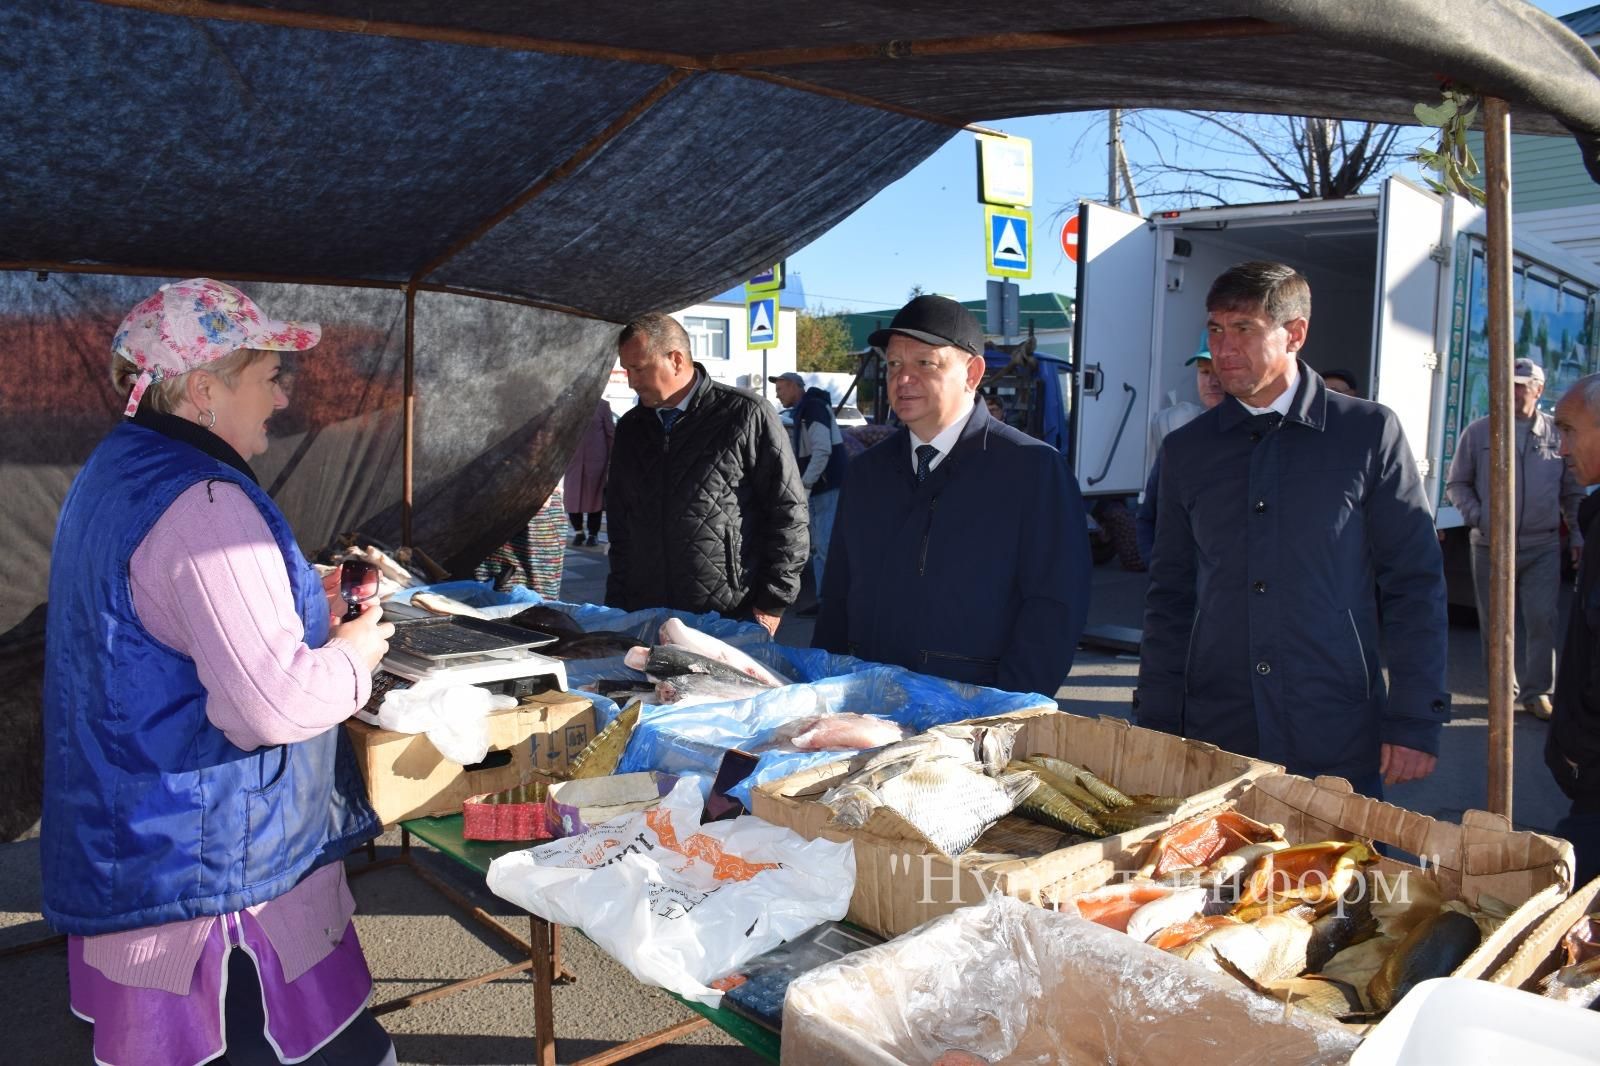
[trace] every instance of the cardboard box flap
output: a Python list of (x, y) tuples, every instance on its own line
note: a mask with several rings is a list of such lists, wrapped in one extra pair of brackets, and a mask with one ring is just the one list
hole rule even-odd
[(1561, 943), (1566, 934), (1580, 918), (1600, 910), (1600, 878), (1596, 878), (1579, 889), (1565, 902), (1551, 910), (1528, 935), (1511, 956), (1489, 979), (1495, 983), (1538, 993), (1540, 980), (1559, 967)]

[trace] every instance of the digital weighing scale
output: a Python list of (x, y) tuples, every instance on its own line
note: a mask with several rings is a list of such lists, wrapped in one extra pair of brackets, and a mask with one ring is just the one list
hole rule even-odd
[(558, 641), (558, 636), (497, 621), (454, 615), (438, 615), (401, 605), (384, 605), (384, 618), (397, 628), (374, 679), (368, 710), (375, 711), (387, 691), (426, 680), (479, 686), (495, 693), (519, 698), (553, 689), (567, 690), (567, 679), (564, 662), (532, 650)]

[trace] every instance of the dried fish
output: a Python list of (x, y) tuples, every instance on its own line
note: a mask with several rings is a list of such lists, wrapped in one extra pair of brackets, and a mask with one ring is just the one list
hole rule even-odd
[(1034, 762), (1056, 775), (1076, 782), (1102, 802), (1111, 807), (1128, 807), (1133, 805), (1132, 799), (1089, 771), (1066, 761), (1042, 754), (1029, 755), (1029, 761)]
[(1299, 902), (1315, 906), (1336, 901), (1344, 896), (1360, 873), (1360, 866), (1373, 861), (1373, 854), (1366, 845), (1355, 841), (1324, 841), (1300, 845), (1263, 855), (1257, 861), (1241, 890), (1236, 914), (1257, 907), (1271, 909)]
[(1112, 807), (1101, 800), (1073, 779), (1057, 775), (1044, 766), (1037, 756), (1023, 760), (1020, 764), (1013, 762), (1012, 767), (1023, 766), (1038, 774), (1041, 780), (1095, 816), (1111, 812)]
[(1139, 876), (1154, 878), (1175, 870), (1194, 867), (1207, 867), (1221, 857), (1250, 844), (1284, 840), (1282, 826), (1259, 823), (1231, 809), (1215, 813), (1203, 814), (1173, 826), (1161, 834), (1152, 845), (1139, 872)]
[(1600, 914), (1592, 914), (1579, 919), (1564, 936), (1561, 944), (1563, 965), (1543, 979), (1540, 986), (1543, 995), (1555, 1000), (1593, 1009), (1600, 1007)]
[(1424, 980), (1448, 975), (1478, 947), (1481, 937), (1476, 921), (1456, 910), (1441, 910), (1415, 927), (1394, 948), (1367, 986), (1367, 997), (1377, 1010), (1386, 1012), (1399, 1002), (1412, 987)]
[(1218, 972), (1229, 972), (1218, 960), (1224, 960), (1257, 982), (1277, 981), (1300, 975), (1306, 969), (1306, 950), (1311, 937), (1311, 925), (1300, 918), (1283, 914), (1270, 914), (1254, 922), (1222, 925), (1171, 952)]
[(864, 826), (874, 810), (884, 806), (896, 812), (944, 854), (954, 856), (968, 849), (988, 828), (1011, 811), (1038, 783), (1032, 774), (1008, 773), (992, 778), (980, 772), (977, 764), (957, 758), (912, 756), (897, 762), (870, 767), (822, 795), (820, 802), (834, 812), (833, 822), (852, 828)]
[(1015, 813), (1023, 817), (1065, 832), (1078, 832), (1098, 837), (1105, 835), (1105, 830), (1092, 814), (1045, 782), (1030, 763), (1012, 762), (1007, 770), (1028, 775), (1038, 783), (1016, 806)]

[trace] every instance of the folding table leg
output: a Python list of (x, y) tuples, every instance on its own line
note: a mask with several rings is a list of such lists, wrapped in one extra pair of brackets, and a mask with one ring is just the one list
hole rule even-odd
[(530, 914), (530, 942), (532, 946), (535, 1043), (535, 1066), (556, 1066), (556, 1055), (552, 987), (554, 976), (554, 957), (552, 948), (551, 927), (545, 920)]

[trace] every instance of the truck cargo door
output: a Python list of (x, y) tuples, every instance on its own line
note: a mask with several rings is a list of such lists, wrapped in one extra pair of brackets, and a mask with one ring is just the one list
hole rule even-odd
[(1439, 334), (1451, 243), (1445, 240), (1442, 224), (1446, 208), (1441, 198), (1397, 178), (1389, 178), (1381, 188), (1372, 359), (1374, 387), (1373, 398), (1397, 414), (1422, 475), (1429, 503), (1436, 503), (1444, 471), (1439, 470), (1435, 401), (1443, 395), (1443, 340)]
[(1080, 206), (1074, 337), (1075, 370), (1071, 408), (1074, 471), (1084, 495), (1136, 494), (1142, 490), (1146, 471), (1146, 451), (1156, 265), (1156, 233), (1143, 217), (1085, 201)]

